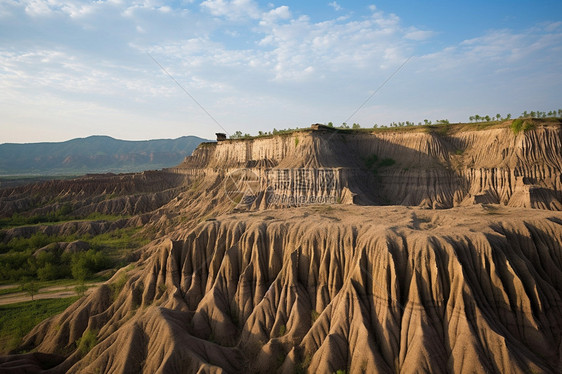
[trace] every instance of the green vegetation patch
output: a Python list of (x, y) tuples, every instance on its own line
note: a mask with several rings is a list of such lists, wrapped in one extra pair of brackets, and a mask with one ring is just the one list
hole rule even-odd
[[(47, 235), (41, 232), (37, 232), (28, 238), (18, 237), (12, 239), (6, 243), (0, 243), (0, 282), (18, 282), (26, 278), (37, 279), (44, 281), (74, 277), (76, 279), (82, 281), (89, 279), (97, 272), (114, 267), (120, 267), (127, 264), (127, 256), (131, 251), (146, 244), (148, 240), (135, 234), (139, 231), (139, 227), (113, 230), (96, 236), (87, 235)], [(64, 253), (53, 243), (62, 242), (70, 242), (80, 240), (89, 244), (90, 250), (74, 253)], [(47, 250), (35, 255), (35, 250), (47, 246)]]
[(373, 168), (376, 164), (378, 160), (378, 156), (376, 154), (372, 154), (372, 155), (368, 157), (364, 160), (365, 162), (365, 166), (369, 169)]
[(7, 217), (0, 219), (0, 228), (13, 227), (28, 225), (32, 225), (42, 223), (46, 223), (59, 222), (69, 220), (68, 216), (72, 211), (72, 206), (70, 203), (66, 203), (61, 206), (55, 211), (47, 214), (36, 215), (30, 216), (25, 216), (18, 213), (13, 214), (11, 217), (7, 218)]
[(15, 286), (17, 287), (12, 287), (0, 289), (0, 295), (5, 295), (14, 293), (23, 292), (23, 290), (21, 286)]
[(39, 300), (0, 306), (0, 353), (5, 354), (14, 349), (21, 344), (23, 337), (33, 329), (37, 324), (46, 319), (63, 311), (79, 298), (71, 296), (70, 298)]
[(364, 159), (365, 167), (369, 170), (374, 174), (378, 174), (378, 169), (380, 168), (393, 166), (396, 162), (394, 159), (390, 158), (379, 159), (379, 158), (376, 154), (372, 154), (372, 155)]
[[(119, 294), (124, 287), (129, 278), (128, 274), (126, 272), (122, 272), (119, 278), (114, 282), (109, 285), (112, 291), (112, 300), (116, 300)], [(161, 283), (159, 287), (163, 285)]]
[(519, 134), (520, 132), (524, 132), (535, 128), (535, 124), (531, 121), (524, 119), (519, 118), (521, 119), (517, 119), (513, 120), (510, 126), (515, 135)]
[(93, 330), (87, 329), (83, 334), (81, 338), (78, 339), (76, 343), (79, 351), (81, 352), (83, 356), (90, 352), (95, 346), (98, 342), (97, 338), (98, 330)]

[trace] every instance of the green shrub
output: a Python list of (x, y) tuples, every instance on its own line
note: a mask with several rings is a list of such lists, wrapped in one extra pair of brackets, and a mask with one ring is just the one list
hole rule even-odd
[(371, 171), (374, 175), (378, 175), (378, 169), (384, 167), (388, 167), (393, 165), (396, 163), (394, 159), (390, 158), (385, 158), (381, 160), (380, 161), (378, 157), (375, 153), (364, 160), (366, 168)]
[(379, 167), (384, 167), (391, 166), (395, 164), (395, 160), (391, 158), (386, 158), (380, 161), (382, 162), (379, 163)]
[(524, 121), (523, 119), (515, 119), (511, 124), (511, 128), (514, 133), (516, 135), (522, 130)]
[(375, 164), (378, 160), (378, 156), (375, 154), (373, 154), (365, 160), (365, 164), (368, 169), (371, 169)]
[(316, 311), (317, 310), (312, 310), (311, 313), (311, 322), (314, 323), (315, 323), (318, 318), (320, 315), (321, 314)]
[(535, 128), (535, 124), (531, 121), (525, 120), (527, 119), (520, 119), (522, 118), (514, 120), (511, 124), (511, 128), (515, 135), (516, 135), (522, 131), (524, 132)]
[(85, 355), (93, 349), (98, 342), (97, 339), (98, 330), (91, 330), (87, 329), (83, 334), (82, 337), (78, 339), (76, 343), (79, 351), (84, 355)]
[(285, 335), (286, 333), (286, 325), (281, 325), (278, 332), (278, 336), (280, 337)]
[(39, 279), (43, 281), (54, 280), (59, 279), (61, 276), (62, 271), (58, 268), (60, 267), (52, 263), (48, 262), (42, 267), (38, 269), (37, 270), (37, 275)]
[(94, 273), (104, 269), (110, 265), (110, 260), (100, 251), (96, 251), (92, 249), (87, 251), (74, 254), (71, 261), (71, 268), (72, 276), (79, 281), (83, 281), (91, 277)]
[(119, 294), (124, 287), (128, 279), (128, 274), (124, 271), (123, 270), (119, 278), (114, 282), (109, 285), (112, 291), (112, 296), (113, 300), (116, 300)]

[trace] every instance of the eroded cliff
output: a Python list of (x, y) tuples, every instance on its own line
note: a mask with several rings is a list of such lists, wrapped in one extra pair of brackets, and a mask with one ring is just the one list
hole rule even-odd
[[(29, 352), (0, 358), (0, 371), (139, 373), (234, 372), (397, 372), (429, 372), (556, 373), (562, 371), (562, 212), (562, 126), (557, 122), (535, 124), (535, 130), (514, 134), (507, 123), (485, 129), (453, 127), (416, 129), (411, 131), (343, 132), (300, 131), (287, 135), (203, 144), (177, 168), (145, 175), (147, 185), (139, 182), (139, 196), (158, 193), (161, 182), (167, 197), (140, 211), (148, 227), (158, 233), (154, 241), (142, 249), (138, 263), (120, 270), (110, 281), (60, 314), (36, 326), (16, 352)], [(0, 201), (26, 201), (25, 193), (5, 192)], [(108, 200), (138, 195), (135, 187)], [(85, 338), (94, 343), (90, 351), (79, 343)], [(122, 176), (124, 185), (119, 188), (135, 185)]]
[(179, 173), (211, 177), (225, 177), (241, 169), (251, 170), (259, 182), (252, 185), (252, 208), (263, 208), (275, 206), (300, 205), (320, 197), (333, 197), (338, 202), (372, 205), (417, 205), (434, 208), (445, 208), (476, 203), (498, 203), (504, 205), (557, 210), (562, 210), (562, 127), (558, 121), (548, 123), (537, 122), (535, 130), (514, 134), (508, 123), (482, 130), (457, 126), (445, 131), (430, 128), (416, 129), (411, 131), (341, 132), (302, 131), (286, 135), (245, 140), (232, 140), (202, 145), (180, 165), (172, 170)]
[[(54, 371), (81, 372), (245, 372), (333, 372), (337, 371), (385, 373), (436, 372), (556, 373), (562, 369), (560, 346), (562, 334), (562, 215), (539, 210), (530, 218), (526, 209), (474, 207), (432, 211), (400, 207), (347, 207), (313, 206), (281, 211), (239, 214), (201, 223), (184, 240), (159, 242), (157, 251), (133, 268), (117, 274), (111, 283), (63, 313), (35, 328), (22, 348), (52, 354), (72, 352)], [(92, 330), (99, 342), (89, 353), (76, 351), (75, 340)]]

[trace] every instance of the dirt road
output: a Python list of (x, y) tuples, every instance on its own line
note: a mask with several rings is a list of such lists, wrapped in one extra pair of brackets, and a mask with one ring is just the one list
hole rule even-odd
[[(75, 290), (76, 285), (65, 285), (63, 286), (51, 286), (40, 289), (38, 293), (34, 295), (34, 299), (46, 299), (65, 298), (78, 295)], [(31, 297), (26, 292), (18, 292), (4, 295), (0, 295), (0, 305), (5, 305), (22, 302), (31, 301)], [(89, 288), (84, 294), (88, 294), (105, 282), (99, 282), (97, 283), (90, 283), (85, 285)], [(2, 286), (2, 288), (8, 288), (19, 287), (16, 285), (10, 285), (6, 286)]]

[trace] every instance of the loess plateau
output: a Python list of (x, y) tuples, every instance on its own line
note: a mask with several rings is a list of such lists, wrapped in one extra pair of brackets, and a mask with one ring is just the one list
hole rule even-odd
[(508, 122), (482, 129), (467, 125), (422, 128), (409, 131), (328, 131), (310, 129), (277, 136), (203, 143), (176, 168), (124, 175), (94, 175), (67, 181), (54, 181), (0, 190), (0, 205), (3, 216), (49, 214), (69, 203), (77, 215), (119, 214), (119, 221), (90, 220), (14, 227), (3, 230), (2, 241), (42, 233), (103, 232), (122, 227), (139, 227), (154, 240), (135, 251), (134, 263), (119, 270), (110, 280), (60, 314), (43, 321), (30, 332), (16, 350), (0, 357), (0, 373), (335, 373), (562, 373), (562, 124), (557, 120), (533, 120), (534, 129), (514, 134)]

